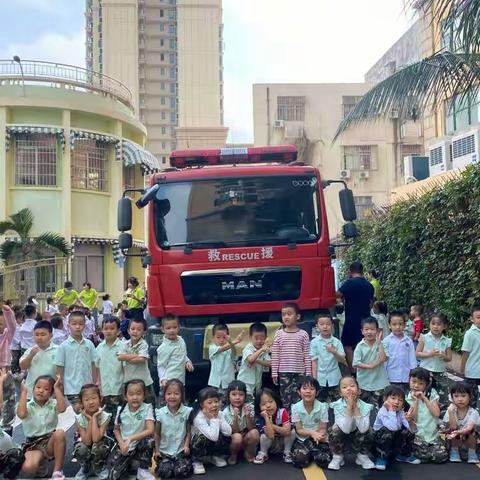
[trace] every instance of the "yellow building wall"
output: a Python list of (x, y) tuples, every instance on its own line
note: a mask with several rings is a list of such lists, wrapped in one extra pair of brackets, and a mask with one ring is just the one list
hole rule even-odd
[(62, 121), (62, 114), (61, 110), (55, 109), (28, 107), (17, 107), (17, 108), (9, 110), (9, 114), (7, 120), (8, 123), (33, 125), (37, 124), (42, 125), (61, 125)]
[(72, 236), (89, 237), (109, 238), (109, 228), (110, 222), (116, 221), (116, 212), (109, 212), (109, 194), (77, 190), (72, 190)]
[(82, 112), (72, 112), (71, 119), (71, 124), (72, 128), (82, 129), (87, 130), (91, 130), (104, 133), (114, 134), (114, 125), (112, 121), (107, 118), (96, 115), (86, 113)]

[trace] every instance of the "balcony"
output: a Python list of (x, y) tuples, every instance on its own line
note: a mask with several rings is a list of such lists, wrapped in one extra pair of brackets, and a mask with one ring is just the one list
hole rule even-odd
[(5, 85), (12, 85), (24, 82), (25, 85), (43, 85), (51, 87), (62, 87), (68, 89), (100, 95), (106, 95), (123, 104), (134, 112), (133, 98), (131, 92), (124, 84), (113, 78), (101, 73), (74, 66), (49, 62), (25, 60), (21, 62), (23, 69), (23, 74), (20, 68), (19, 64), (11, 60), (0, 60), (0, 86)]

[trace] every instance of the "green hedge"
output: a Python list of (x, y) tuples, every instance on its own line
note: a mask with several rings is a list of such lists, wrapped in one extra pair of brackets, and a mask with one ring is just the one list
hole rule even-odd
[(434, 189), (395, 204), (358, 223), (359, 235), (354, 244), (342, 255), (346, 266), (353, 260), (360, 260), (366, 268), (375, 268), (380, 271), (383, 295), (390, 309), (407, 307), (413, 303), (421, 303), (431, 311), (438, 310), (448, 315), (450, 323), (448, 333), (454, 339), (453, 348), (460, 349), (463, 334), (469, 325), (469, 310), (480, 298), (480, 165), (475, 165), (466, 169), (454, 179), (443, 185), (438, 185)]

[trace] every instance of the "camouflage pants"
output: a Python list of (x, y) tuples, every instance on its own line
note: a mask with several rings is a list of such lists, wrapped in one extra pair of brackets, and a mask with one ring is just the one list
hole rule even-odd
[(19, 364), (19, 363), (21, 356), (21, 350), (11, 350), (11, 354), (12, 358), (11, 363), (11, 373), (14, 374), (19, 374), (21, 371)]
[(174, 478), (181, 479), (190, 477), (193, 472), (192, 461), (182, 453), (175, 457), (163, 456), (157, 459), (157, 466), (155, 472), (156, 475), (162, 479)]
[(318, 393), (317, 398), (320, 402), (328, 402), (330, 403), (335, 401), (339, 399), (339, 387), (338, 385), (336, 386), (320, 386), (320, 389)]
[(113, 438), (114, 422), (117, 414), (118, 408), (121, 404), (121, 395), (109, 395), (103, 397), (103, 404), (105, 412), (111, 414), (110, 420), (107, 429), (108, 435)]
[(19, 474), (25, 458), (24, 454), (22, 450), (18, 448), (13, 448), (4, 452), (0, 452), (0, 477), (3, 473), (3, 477), (7, 479), (13, 479), (17, 478)]
[(210, 440), (201, 434), (195, 434), (192, 438), (191, 443), (191, 447), (192, 457), (194, 460), (203, 458), (208, 456), (215, 455), (220, 456), (229, 454), (230, 437), (226, 437), (221, 434), (216, 442)]
[(410, 456), (412, 453), (414, 434), (404, 428), (397, 431), (391, 431), (384, 427), (379, 430), (374, 432), (374, 442), (373, 451), (375, 458), (379, 458), (388, 460), (394, 457), (395, 455)]
[(381, 390), (369, 391), (361, 389), (360, 399), (365, 402), (368, 403), (372, 404), (374, 407), (374, 412), (378, 411), (378, 410), (383, 404), (383, 394), (384, 390), (383, 389)]
[(434, 463), (438, 464), (448, 461), (449, 456), (447, 447), (444, 441), (439, 438), (433, 442), (428, 443), (415, 437), (412, 454), (419, 459), (423, 463)]
[(112, 439), (105, 437), (101, 441), (88, 446), (82, 442), (77, 442), (74, 447), (72, 454), (72, 457), (76, 459), (86, 472), (92, 472), (98, 475), (105, 467), (109, 455), (114, 443)]
[(303, 441), (296, 439), (292, 448), (291, 453), (294, 465), (299, 468), (305, 468), (313, 462), (318, 466), (322, 468), (327, 467), (332, 458), (332, 457), (328, 443), (321, 443), (317, 444), (310, 438)]
[(369, 455), (372, 445), (372, 434), (370, 430), (362, 433), (357, 430), (359, 429), (353, 431), (348, 434), (344, 433), (337, 425), (333, 425), (329, 431), (329, 442), (332, 453), (338, 455), (343, 455), (346, 450), (345, 445), (349, 440), (351, 443), (353, 453), (358, 454), (362, 454)]
[(432, 387), (438, 392), (439, 396), (439, 405), (442, 417), (446, 410), (450, 402), (449, 399), (449, 390), (451, 382), (448, 378), (445, 373), (430, 372), (432, 379)]
[(3, 384), (3, 400), (2, 417), (2, 421), (1, 425), (4, 429), (8, 431), (12, 428), (15, 417), (15, 407), (16, 403), (15, 394), (15, 384), (14, 379), (11, 373), (7, 375), (7, 376)]
[(290, 411), (292, 404), (297, 403), (300, 399), (298, 393), (298, 387), (297, 383), (301, 375), (297, 373), (290, 373), (280, 372), (278, 378), (280, 397), (284, 408)]
[(120, 480), (128, 477), (131, 463), (134, 461), (138, 462), (138, 467), (144, 469), (149, 469), (151, 466), (154, 447), (154, 442), (153, 438), (148, 438), (146, 439), (142, 439), (127, 455), (123, 455), (117, 445), (113, 449), (110, 454), (107, 463), (109, 470), (109, 475), (108, 480)]

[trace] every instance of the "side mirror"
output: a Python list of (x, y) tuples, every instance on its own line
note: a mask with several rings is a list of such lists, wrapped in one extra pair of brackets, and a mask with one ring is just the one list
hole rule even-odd
[(357, 228), (355, 224), (351, 222), (349, 222), (344, 225), (343, 226), (343, 234), (345, 238), (354, 238), (358, 236), (358, 233)]
[(124, 232), (122, 232), (119, 236), (119, 246), (120, 250), (127, 250), (133, 247), (133, 242), (132, 235), (128, 233)]
[(140, 209), (144, 208), (155, 196), (160, 187), (159, 184), (157, 184), (147, 190), (136, 202), (136, 206)]
[(117, 210), (117, 229), (121, 232), (129, 231), (132, 227), (132, 206), (131, 199), (127, 197), (123, 197), (118, 201)]
[(354, 199), (353, 193), (351, 189), (345, 188), (339, 191), (339, 198), (343, 219), (348, 222), (351, 222), (357, 219), (357, 217)]

